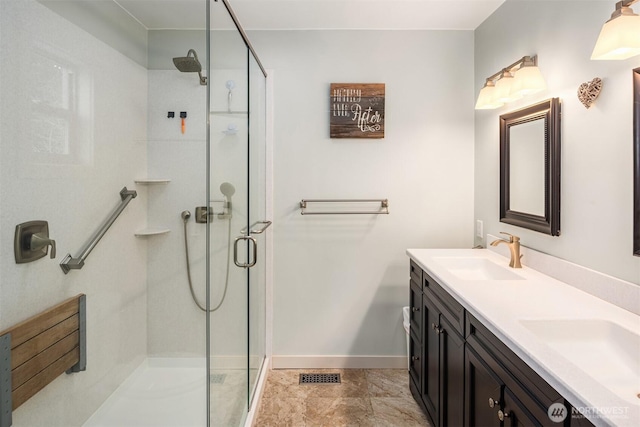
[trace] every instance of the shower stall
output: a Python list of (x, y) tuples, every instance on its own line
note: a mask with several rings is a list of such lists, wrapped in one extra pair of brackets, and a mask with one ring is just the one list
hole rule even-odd
[[(1, 0), (0, 13), (0, 332), (78, 293), (86, 294), (87, 369), (83, 372), (61, 376), (12, 413), (14, 426), (242, 426), (250, 421), (267, 363), (267, 287), (270, 229), (268, 198), (267, 74), (227, 0), (128, 0), (89, 2), (82, 0)], [(23, 264), (14, 262), (12, 244), (16, 225), (30, 220), (48, 220), (49, 236), (57, 242), (57, 256)], [(75, 256), (119, 201), (118, 191), (125, 186), (137, 193), (86, 259), (82, 268), (63, 274), (59, 265), (67, 252)]]

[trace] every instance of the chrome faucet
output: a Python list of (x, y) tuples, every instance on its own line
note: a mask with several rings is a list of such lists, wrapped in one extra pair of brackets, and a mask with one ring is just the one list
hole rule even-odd
[(509, 236), (509, 240), (497, 239), (490, 243), (491, 246), (496, 246), (500, 244), (500, 243), (504, 243), (508, 245), (510, 251), (511, 257), (509, 266), (513, 268), (522, 268), (520, 260), (522, 256), (520, 253), (520, 237), (504, 232), (499, 233)]

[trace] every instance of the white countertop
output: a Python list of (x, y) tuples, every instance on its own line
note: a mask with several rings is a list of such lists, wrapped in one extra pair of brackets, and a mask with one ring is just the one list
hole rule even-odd
[[(579, 319), (600, 319), (610, 321), (630, 331), (640, 334), (640, 316), (525, 266), (521, 269), (509, 269), (526, 280), (461, 280), (438, 262), (438, 257), (484, 257), (500, 265), (508, 266), (508, 259), (486, 249), (408, 249), (407, 253), (420, 267), (431, 275), (458, 301), (475, 317), (573, 405), (591, 410), (590, 421), (597, 426), (640, 426), (640, 398), (635, 402), (630, 398), (622, 398), (549, 346), (523, 325), (520, 320)], [(637, 361), (640, 370), (640, 347)]]

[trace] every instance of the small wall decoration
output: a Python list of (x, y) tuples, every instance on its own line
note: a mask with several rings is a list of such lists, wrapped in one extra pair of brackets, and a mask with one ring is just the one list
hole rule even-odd
[(595, 101), (599, 95), (602, 88), (602, 80), (596, 77), (592, 81), (583, 83), (579, 86), (578, 90), (577, 95), (582, 104), (588, 109)]
[(330, 87), (331, 106), (330, 111), (330, 138), (384, 138), (385, 84), (332, 83)]

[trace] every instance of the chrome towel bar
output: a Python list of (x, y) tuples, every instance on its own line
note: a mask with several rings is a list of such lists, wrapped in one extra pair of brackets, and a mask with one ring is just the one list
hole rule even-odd
[[(268, 227), (272, 225), (272, 221), (268, 221), (267, 220), (263, 221), (258, 221), (253, 224), (249, 227), (248, 228), (250, 229), (249, 234), (262, 234)], [(244, 227), (244, 228), (240, 230), (240, 234), (242, 235), (246, 235), (247, 233), (247, 227)], [(258, 225), (262, 226), (258, 229), (257, 227)]]
[(121, 202), (91, 239), (81, 251), (81, 253), (77, 258), (73, 258), (70, 253), (65, 256), (60, 265), (64, 273), (67, 274), (72, 269), (80, 269), (84, 266), (84, 262), (88, 256), (113, 223), (125, 208), (131, 200), (137, 196), (137, 192), (134, 190), (128, 190), (125, 186), (120, 192)]
[[(300, 202), (301, 215), (328, 215), (351, 214), (389, 214), (389, 203), (388, 199), (302, 199)], [(321, 210), (315, 211), (307, 211), (309, 203), (327, 204), (332, 203), (352, 204), (363, 203), (378, 203), (380, 207), (378, 211), (372, 210), (368, 211), (356, 210), (347, 210), (325, 211)]]

